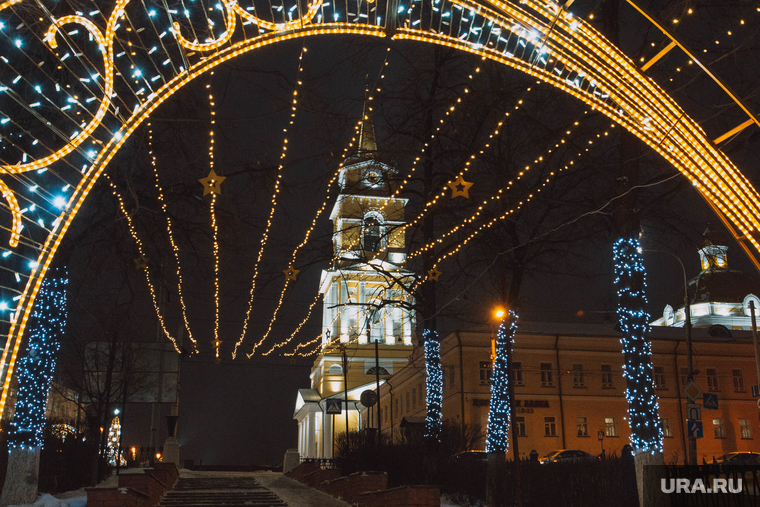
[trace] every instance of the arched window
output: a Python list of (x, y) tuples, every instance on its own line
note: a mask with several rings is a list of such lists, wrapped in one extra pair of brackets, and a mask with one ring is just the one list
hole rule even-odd
[(328, 371), (329, 374), (342, 374), (343, 370), (341, 366), (337, 364), (332, 364), (334, 365), (331, 365)]
[(381, 245), (381, 222), (376, 216), (367, 216), (364, 221), (362, 248), (364, 251), (375, 252), (379, 252)]
[[(381, 366), (380, 368), (379, 366), (379, 375), (390, 375), (390, 374), (387, 369)], [(377, 370), (378, 371), (376, 367), (372, 367), (365, 373), (368, 375), (376, 375)]]

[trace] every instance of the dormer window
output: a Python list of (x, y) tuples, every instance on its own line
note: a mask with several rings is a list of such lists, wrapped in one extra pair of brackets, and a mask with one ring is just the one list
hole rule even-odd
[(381, 223), (377, 217), (373, 216), (365, 217), (364, 224), (362, 242), (362, 250), (370, 252), (379, 252), (381, 245), (381, 240), (382, 236), (381, 231)]

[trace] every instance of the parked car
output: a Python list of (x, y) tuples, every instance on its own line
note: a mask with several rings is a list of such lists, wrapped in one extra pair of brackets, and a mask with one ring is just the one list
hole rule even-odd
[(487, 462), (487, 453), (482, 450), (471, 450), (458, 453), (450, 457), (450, 461), (454, 462), (463, 463), (476, 463), (480, 462), (485, 463)]
[(760, 452), (731, 452), (733, 453), (728, 453), (716, 459), (716, 463), (726, 465), (760, 465)]
[(582, 461), (595, 461), (599, 459), (598, 457), (581, 450), (570, 450), (566, 449), (564, 450), (560, 450), (552, 451), (540, 460), (540, 464), (559, 463), (564, 463)]

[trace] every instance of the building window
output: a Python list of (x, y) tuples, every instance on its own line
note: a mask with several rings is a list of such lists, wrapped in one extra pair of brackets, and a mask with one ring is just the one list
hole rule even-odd
[(487, 385), (491, 384), (492, 374), (492, 363), (489, 361), (480, 361), (480, 385)]
[(580, 437), (585, 437), (589, 436), (588, 433), (588, 424), (587, 417), (576, 417), (577, 425), (577, 435)]
[(739, 420), (740, 431), (740, 435), (742, 439), (751, 439), (750, 424), (749, 420), (744, 419), (740, 419), (742, 420)]
[(452, 389), (454, 388), (455, 380), (455, 367), (453, 366), (449, 366), (445, 368), (447, 385), (448, 389)]
[(616, 420), (615, 418), (605, 418), (605, 437), (618, 437), (618, 430)]
[(721, 438), (725, 438), (725, 430), (722, 419), (713, 419), (714, 435), (715, 438), (717, 439)]
[(708, 368), (706, 369), (708, 388), (709, 391), (717, 391), (719, 390), (717, 370)]
[(425, 406), (424, 405), (424, 401), (425, 385), (424, 383), (420, 383), (419, 388), (419, 400), (418, 400), (421, 407)]
[(654, 384), (657, 389), (667, 389), (665, 371), (664, 367), (660, 366), (654, 366)]
[(515, 386), (523, 386), (524, 384), (523, 377), (522, 362), (512, 362), (512, 381)]
[(381, 238), (381, 225), (377, 218), (371, 216), (366, 218), (364, 222), (363, 241), (362, 249), (365, 251), (374, 252), (378, 252), (380, 248)]
[(395, 399), (395, 408), (396, 418), (400, 417), (401, 413), (399, 411), (399, 399), (397, 396)]
[(554, 385), (552, 365), (551, 363), (540, 363), (541, 377), (541, 387), (548, 387)]
[(407, 413), (410, 412), (411, 408), (410, 407), (410, 394), (408, 390), (405, 394), (406, 400), (406, 411)]
[(680, 367), (681, 384), (682, 386), (686, 386), (688, 382), (688, 368), (684, 367), (682, 367), (681, 369)]
[(383, 410), (384, 413), (383, 418), (384, 422), (387, 423), (388, 421), (388, 406), (386, 405)]
[(380, 366), (378, 371), (378, 368), (374, 366), (367, 370), (366, 375), (376, 375), (377, 370), (381, 376), (386, 375), (390, 375), (390, 374), (387, 369), (381, 366)]
[(339, 364), (334, 364), (329, 367), (328, 374), (342, 374), (343, 372), (342, 368)]
[(663, 418), (661, 420), (663, 431), (664, 438), (665, 437), (672, 437), (672, 432), (670, 424), (669, 419)]
[(522, 437), (526, 436), (526, 431), (525, 416), (515, 416), (515, 430), (518, 436)]
[(416, 388), (413, 388), (412, 391), (412, 407), (413, 409), (416, 408), (416, 404), (417, 396), (416, 397), (417, 392)]
[(735, 369), (732, 372), (734, 388), (735, 392), (744, 392), (745, 388), (744, 387), (744, 383), (742, 371), (743, 370)]
[(544, 417), (545, 429), (545, 436), (556, 436), (556, 424), (555, 417)]
[(585, 377), (583, 369), (583, 364), (573, 364), (572, 368), (573, 378), (573, 386), (577, 388), (585, 386)]
[(612, 365), (601, 365), (601, 370), (602, 388), (613, 388), (613, 380)]

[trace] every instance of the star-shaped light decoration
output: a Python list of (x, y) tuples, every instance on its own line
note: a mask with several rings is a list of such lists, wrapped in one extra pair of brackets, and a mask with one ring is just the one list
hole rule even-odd
[(443, 272), (439, 271), (437, 267), (433, 267), (432, 269), (427, 271), (428, 276), (431, 280), (436, 281), (438, 281), (438, 279), (442, 273)]
[(147, 261), (148, 263), (148, 258), (143, 255), (145, 254), (141, 254), (140, 256), (134, 259), (135, 267), (135, 269), (146, 269), (148, 266)]
[(296, 359), (295, 357), (291, 357), (290, 360), (289, 359), (291, 365), (295, 365), (296, 363)]
[(286, 276), (286, 281), (290, 280), (295, 281), (296, 281), (297, 275), (300, 271), (300, 270), (295, 269), (292, 266), (287, 268), (289, 269), (283, 270), (283, 272)]
[(464, 180), (461, 174), (452, 182), (448, 183), (448, 185), (452, 191), (452, 198), (462, 196), (469, 199), (469, 189), (473, 184), (472, 182), (468, 182)]
[(199, 181), (204, 187), (204, 196), (210, 193), (217, 194), (221, 194), (221, 183), (227, 178), (222, 176), (217, 175), (213, 169), (211, 169), (209, 175), (205, 178), (199, 179)]

